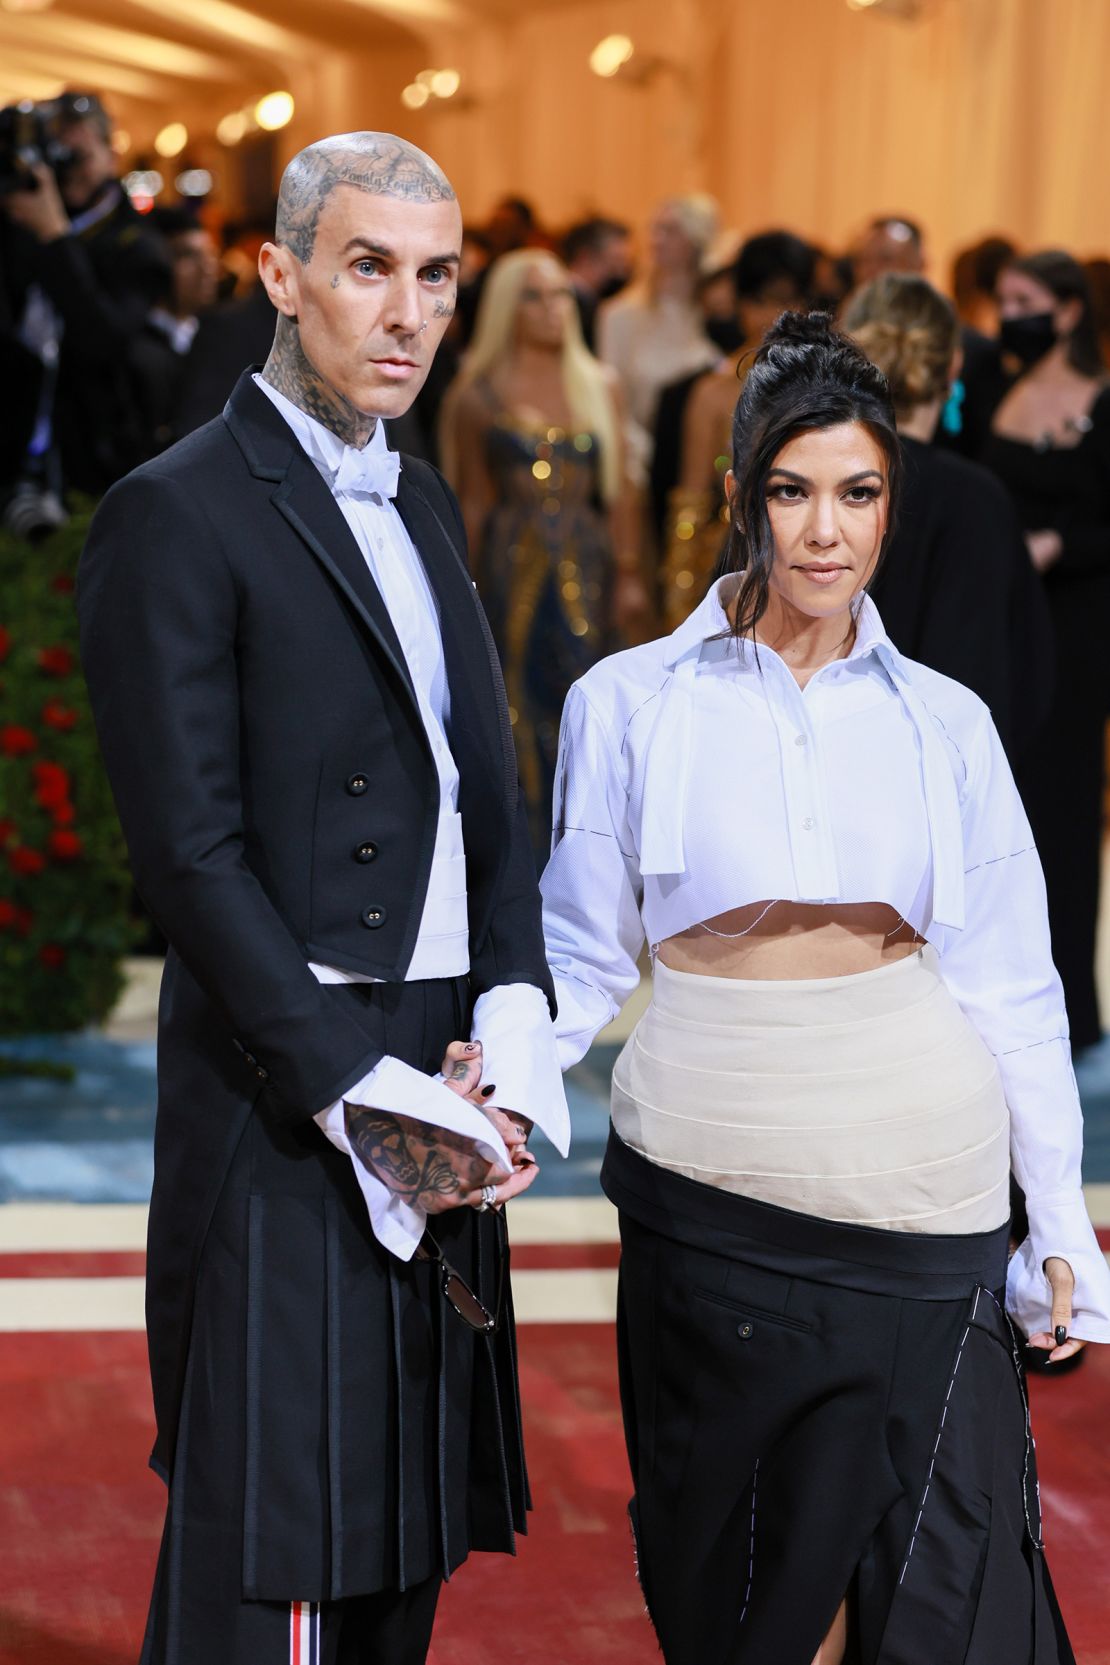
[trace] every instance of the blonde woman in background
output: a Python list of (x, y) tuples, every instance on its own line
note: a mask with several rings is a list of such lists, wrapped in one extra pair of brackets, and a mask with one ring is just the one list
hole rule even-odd
[(704, 315), (697, 298), (701, 259), (717, 234), (718, 212), (713, 199), (702, 194), (669, 198), (658, 207), (649, 229), (649, 265), (646, 278), (604, 305), (597, 316), (598, 356), (618, 373), (628, 411), (628, 438), (633, 479), (640, 488), (646, 485), (651, 463), (655, 417), (661, 390), (679, 378), (716, 365), (721, 355), (706, 332)]
[(585, 347), (568, 271), (548, 252), (529, 248), (496, 260), (486, 280), (470, 348), (445, 402), (441, 422), (441, 455), (444, 471), (459, 497), (477, 581), (503, 665), (522, 785), (526, 795), (537, 862), (542, 866), (550, 846), (552, 789), (561, 710), (568, 687), (614, 644), (614, 633), (645, 605), (632, 529), (617, 379)]

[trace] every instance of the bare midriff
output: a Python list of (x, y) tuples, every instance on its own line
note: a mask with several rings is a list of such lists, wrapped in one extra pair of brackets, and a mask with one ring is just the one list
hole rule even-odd
[(733, 979), (788, 980), (831, 978), (870, 971), (904, 958), (915, 951), (923, 940), (887, 903), (818, 905), (779, 900), (765, 900), (723, 912), (659, 943), (656, 957), (672, 970)]

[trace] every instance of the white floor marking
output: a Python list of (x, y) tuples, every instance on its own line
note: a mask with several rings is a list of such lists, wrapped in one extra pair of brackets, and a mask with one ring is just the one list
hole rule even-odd
[[(35, 1279), (0, 1279), (0, 1333), (138, 1331), (144, 1328), (144, 1279), (137, 1277)], [(518, 1271), (513, 1277), (514, 1304), (518, 1323), (610, 1323), (615, 1316), (616, 1269)]]

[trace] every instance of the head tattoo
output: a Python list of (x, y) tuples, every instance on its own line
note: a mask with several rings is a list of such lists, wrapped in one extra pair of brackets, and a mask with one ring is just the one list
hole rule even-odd
[(419, 148), (393, 135), (376, 132), (358, 132), (324, 138), (300, 152), (289, 163), (282, 178), (277, 209), (276, 240), (291, 250), (303, 266), (312, 260), (319, 219), (328, 198), (337, 186), (346, 185), (371, 194), (422, 203), (455, 201), (455, 193), (439, 166)]

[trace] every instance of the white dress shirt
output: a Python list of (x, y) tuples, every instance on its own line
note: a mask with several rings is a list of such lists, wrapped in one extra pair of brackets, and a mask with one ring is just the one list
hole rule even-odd
[(970, 690), (898, 654), (869, 599), (862, 599), (851, 655), (818, 670), (803, 690), (774, 651), (732, 639), (717, 586), (672, 636), (612, 656), (592, 668), (569, 692), (562, 725), (552, 856), (543, 878), (545, 933), (558, 996), (557, 1034), (564, 1069), (577, 1060), (636, 985), (638, 951), (734, 907), (775, 899), (809, 903), (888, 903), (938, 950), (943, 979), (996, 1060), (1010, 1114), (1012, 1167), (1027, 1197), (1031, 1234), (1010, 1262), (1009, 1308), (1029, 1334), (1050, 1328), (1045, 1257), (1062, 1255), (1076, 1274), (1073, 1333), (1088, 1340), (1110, 1341), (1110, 1274), (1087, 1216), (1081, 1190), (1082, 1124), (1060, 981), (1052, 962), (1043, 879), (1030, 829), (989, 712)]
[[(406, 981), (463, 976), (469, 971), (464, 849), (457, 807), (459, 776), (448, 742), (449, 694), (435, 599), (422, 562), (393, 503), (400, 462), (388, 449), (384, 426), (379, 422), (364, 453), (358, 452), (256, 375), (254, 380), (280, 412), (333, 493), (385, 603), (405, 657), (439, 778), (440, 814), (428, 890)], [(496, 1084), (496, 1106), (523, 1114), (536, 1123), (564, 1156), (569, 1148), (569, 1118), (546, 997), (532, 984), (498, 986), (477, 998), (470, 1037), (483, 1046), (483, 1080)], [(473, 1138), (490, 1160), (507, 1169), (511, 1165), (503, 1142), (483, 1112), (451, 1091), (443, 1082), (388, 1055), (345, 1095), (345, 1102), (405, 1115)], [(322, 1109), (315, 1118), (333, 1144), (350, 1154), (377, 1238), (400, 1258), (409, 1259), (424, 1230), (426, 1215), (393, 1194), (352, 1152), (345, 1130), (344, 1100)], [(367, 976), (313, 963), (309, 966), (321, 983), (374, 982)], [(369, 476), (382, 489), (366, 490)]]

